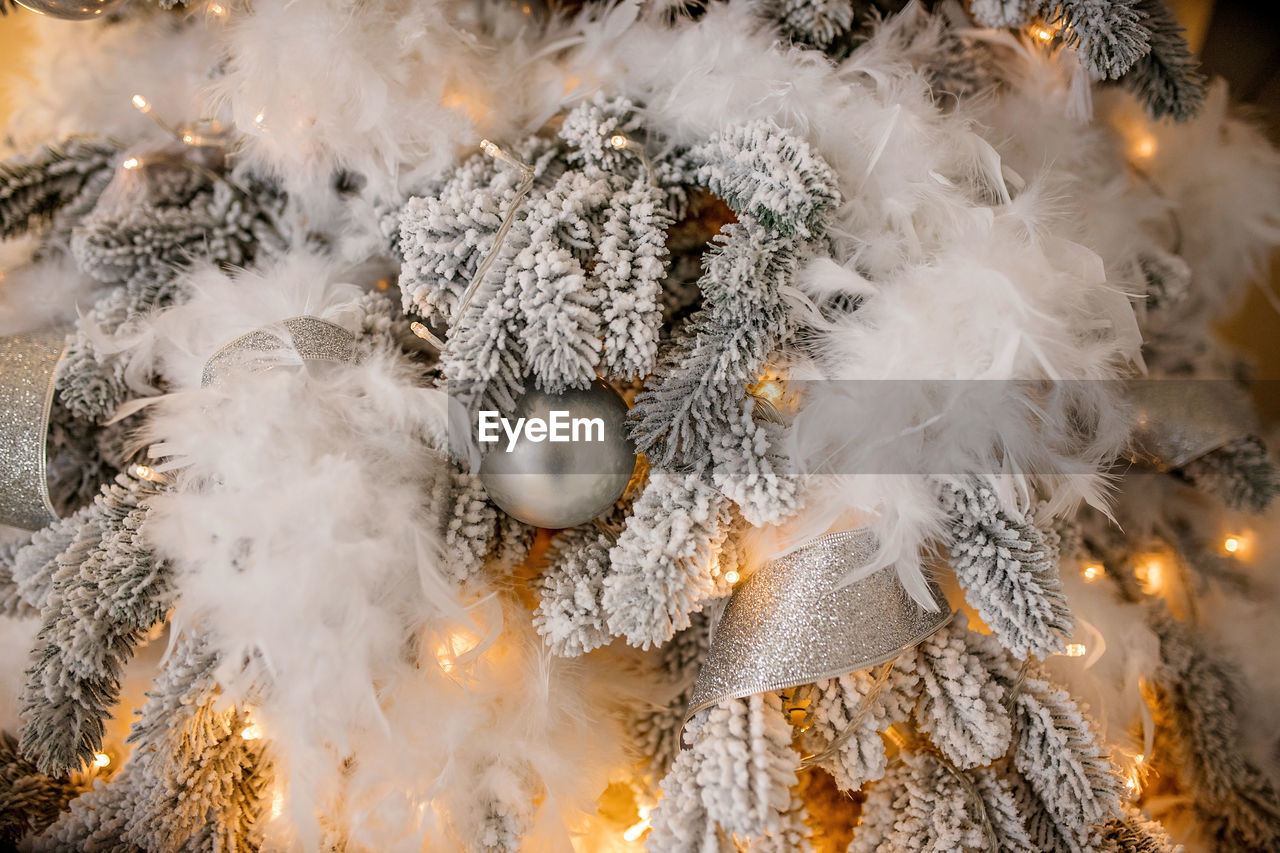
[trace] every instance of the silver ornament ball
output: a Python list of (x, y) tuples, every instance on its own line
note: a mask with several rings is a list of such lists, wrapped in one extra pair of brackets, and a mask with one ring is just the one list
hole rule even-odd
[[(497, 426), (498, 441), (489, 445), (478, 475), (490, 498), (503, 510), (522, 522), (545, 528), (566, 528), (589, 521), (608, 511), (623, 493), (634, 471), (636, 451), (626, 432), (627, 405), (618, 393), (598, 379), (587, 389), (572, 389), (555, 395), (532, 389), (520, 399), (514, 414), (505, 420), (513, 430), (525, 418), (517, 442), (508, 450), (508, 438), (504, 426)], [(572, 437), (567, 441), (553, 441), (550, 434), (553, 423), (560, 423), (556, 433)], [(571, 440), (577, 426), (577, 440)]]
[(119, 5), (122, 0), (16, 0), (18, 4), (31, 11), (59, 19), (79, 21), (101, 17)]

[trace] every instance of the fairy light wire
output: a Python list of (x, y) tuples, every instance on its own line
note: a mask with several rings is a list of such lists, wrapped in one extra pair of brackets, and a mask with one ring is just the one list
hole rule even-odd
[[(451, 326), (457, 325), (500, 253), (506, 237), (514, 222), (516, 214), (531, 190), (536, 177), (534, 168), (487, 139), (481, 139), (480, 149), (489, 156), (518, 170), (521, 174), (521, 181), (496, 233), (491, 247), (482, 260), (460, 299), (451, 321)], [(446, 343), (433, 333), (423, 323), (415, 322), (410, 325), (413, 332), (442, 350)]]

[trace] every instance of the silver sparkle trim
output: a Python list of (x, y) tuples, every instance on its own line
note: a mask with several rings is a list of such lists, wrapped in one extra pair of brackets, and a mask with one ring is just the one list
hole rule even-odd
[(736, 588), (716, 629), (695, 686), (685, 721), (701, 710), (723, 700), (794, 687), (857, 672), (885, 662), (922, 641), (947, 623), (953, 614), (936, 584), (930, 584), (938, 610), (932, 613), (919, 605), (905, 592), (892, 565), (842, 587), (838, 583), (852, 570), (870, 562), (877, 549), (874, 535), (867, 528), (825, 535), (760, 568)]
[(53, 401), (55, 372), (65, 350), (66, 336), (59, 330), (0, 337), (0, 523), (31, 530), (42, 528), (58, 518), (51, 502), (46, 468), (50, 413)]
[(1226, 380), (1196, 380), (1162, 379), (1158, 380), (1136, 380), (1128, 383), (1127, 396), (1134, 409), (1129, 448), (1130, 459), (1164, 471), (1180, 467), (1233, 441), (1256, 433), (1259, 428), (1257, 417), (1243, 388), (1236, 383)]
[(270, 369), (281, 364), (292, 363), (295, 356), (302, 361), (353, 361), (356, 355), (355, 338), (351, 332), (333, 323), (312, 316), (301, 316), (284, 320), (272, 326), (260, 328), (245, 334), (219, 349), (205, 364), (201, 383), (202, 387), (208, 387), (228, 374), (243, 370), (258, 372)]

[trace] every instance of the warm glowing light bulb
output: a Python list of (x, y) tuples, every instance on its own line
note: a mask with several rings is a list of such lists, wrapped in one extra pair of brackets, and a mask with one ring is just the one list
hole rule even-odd
[(148, 100), (140, 94), (134, 94), (131, 99), (132, 102), (136, 109), (145, 113), (150, 112), (151, 106)]
[(215, 2), (208, 5), (207, 9), (210, 14), (216, 17), (224, 17), (227, 13), (227, 9), (219, 3)]
[(95, 753), (93, 764), (100, 768), (106, 768), (111, 762), (110, 756), (103, 752)]
[(1229, 553), (1236, 553), (1239, 549), (1241, 545), (1240, 540), (1236, 537), (1227, 537), (1223, 543), (1224, 550)]
[(240, 733), (243, 740), (250, 741), (260, 739), (262, 736), (262, 732), (258, 725), (254, 724), (250, 724)]
[(1065, 646), (1064, 654), (1069, 657), (1080, 657), (1085, 655), (1087, 651), (1086, 645), (1079, 643), (1070, 643)]
[(271, 806), (272, 817), (279, 817), (283, 811), (284, 798), (282, 792), (276, 791), (273, 796)]
[(609, 144), (616, 149), (625, 149), (629, 144), (629, 139), (625, 136), (620, 134), (616, 134), (610, 137)]
[(1157, 145), (1155, 138), (1148, 134), (1141, 134), (1133, 143), (1131, 150), (1133, 157), (1140, 160), (1149, 159), (1156, 153)]
[(1033, 31), (1036, 38), (1045, 42), (1051, 41), (1054, 37), (1053, 32), (1044, 27), (1036, 27)]
[(265, 122), (265, 113), (260, 111), (260, 112), (256, 114), (253, 120), (256, 124), (261, 125)]
[(740, 575), (737, 571), (731, 570), (725, 573), (724, 577), (727, 583), (732, 584), (736, 584), (740, 579)]
[(1103, 575), (1105, 570), (1102, 565), (1092, 564), (1085, 567), (1082, 572), (1083, 576), (1086, 581), (1092, 581), (1097, 579)]
[(138, 478), (150, 480), (152, 479), (154, 472), (149, 466), (139, 464), (134, 466), (133, 472)]
[(130, 157), (122, 162), (122, 168), (129, 170), (134, 170), (140, 168), (141, 162), (137, 157)]
[(1145, 593), (1152, 594), (1159, 590), (1162, 583), (1163, 567), (1157, 559), (1149, 559), (1137, 565), (1134, 570), (1134, 576)]
[(447, 673), (452, 673), (456, 668), (456, 659), (467, 652), (474, 648), (478, 641), (472, 634), (461, 632), (450, 633), (446, 640), (437, 647), (435, 652), (438, 664)]
[(1134, 766), (1126, 775), (1126, 788), (1131, 796), (1137, 796), (1141, 790), (1141, 768), (1145, 760), (1145, 756), (1141, 754), (1134, 757)]
[(631, 842), (637, 841), (645, 832), (650, 827), (650, 815), (651, 809), (646, 806), (641, 806), (638, 811), (639, 821), (630, 827), (624, 832), (623, 836), (626, 841)]

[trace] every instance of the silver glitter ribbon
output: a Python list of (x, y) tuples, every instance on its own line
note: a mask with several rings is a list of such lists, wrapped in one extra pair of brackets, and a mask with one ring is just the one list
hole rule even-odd
[(0, 337), (0, 523), (31, 530), (42, 528), (58, 518), (50, 498), (46, 465), (50, 415), (53, 399), (55, 370), (62, 357), (66, 341), (66, 334), (57, 330)]
[(1258, 432), (1258, 420), (1244, 391), (1237, 383), (1226, 380), (1200, 380), (1161, 379), (1128, 382), (1127, 396), (1133, 408), (1134, 424), (1130, 437), (1129, 454), (1131, 461), (1148, 465), (1162, 471), (1178, 468), (1233, 441)]
[(302, 316), (287, 319), (268, 327), (263, 327), (243, 335), (219, 349), (204, 365), (201, 387), (208, 387), (229, 374), (245, 370), (258, 372), (297, 360), (306, 361), (352, 361), (356, 358), (355, 336), (340, 326), (312, 316)]
[(877, 549), (875, 537), (867, 528), (824, 535), (757, 570), (736, 588), (713, 635), (708, 655), (699, 673), (685, 721), (703, 709), (727, 699), (790, 688), (848, 674), (882, 664), (923, 641), (950, 620), (952, 613), (938, 586), (929, 584), (938, 610), (928, 611), (908, 596), (891, 565), (844, 586), (839, 584), (849, 571), (870, 562)]

